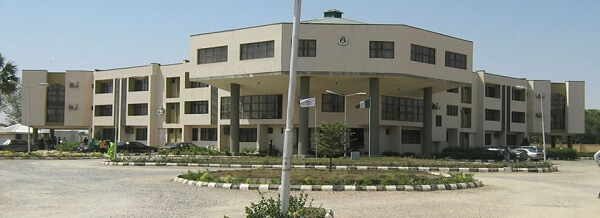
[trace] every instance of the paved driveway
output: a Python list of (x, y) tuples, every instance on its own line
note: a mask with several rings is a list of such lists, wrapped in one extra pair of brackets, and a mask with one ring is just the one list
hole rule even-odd
[[(226, 190), (194, 187), (172, 183), (172, 177), (195, 167), (140, 167), (100, 166), (101, 160), (0, 160), (0, 217), (222, 217), (226, 215), (233, 217), (244, 217), (244, 206), (259, 200), (258, 192), (253, 191)], [(481, 179), (486, 187), (476, 189), (428, 192), (309, 192), (309, 197), (315, 198), (315, 203), (334, 210), (336, 217), (597, 217), (600, 212), (600, 199), (596, 198), (600, 188), (600, 169), (592, 160), (572, 161), (574, 162), (557, 161), (560, 172), (550, 173), (477, 173), (476, 178)], [(269, 191), (267, 196), (276, 196), (279, 192)]]

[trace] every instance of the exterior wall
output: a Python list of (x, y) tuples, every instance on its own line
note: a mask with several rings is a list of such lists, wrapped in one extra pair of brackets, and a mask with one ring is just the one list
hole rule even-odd
[(550, 111), (551, 81), (536, 80), (534, 81), (529, 81), (529, 89), (534, 91), (527, 91), (527, 103), (531, 113), (528, 113), (527, 118), (527, 123), (528, 129), (530, 134), (542, 134), (541, 121), (542, 120), (538, 113), (541, 113), (540, 98), (537, 97), (536, 94), (538, 92), (542, 93), (543, 116), (544, 118), (544, 131), (549, 134), (551, 131), (550, 121), (551, 123)]
[(93, 115), (91, 107), (92, 107), (93, 91), (92, 85), (93, 83), (93, 75), (91, 71), (67, 71), (65, 81), (65, 109), (64, 126), (68, 126), (84, 128), (89, 128), (92, 123), (92, 119)]
[(567, 103), (566, 116), (567, 120), (566, 122), (567, 134), (581, 134), (585, 133), (585, 83), (581, 81), (570, 81), (565, 83), (566, 85), (566, 97)]
[[(48, 82), (48, 72), (44, 70), (22, 70), (22, 83), (23, 87), (22, 104), (22, 121), (24, 125), (32, 124), (30, 126), (44, 126), (46, 118), (46, 98), (47, 88), (43, 86), (35, 86), (36, 84)], [(32, 88), (25, 88), (29, 86)]]

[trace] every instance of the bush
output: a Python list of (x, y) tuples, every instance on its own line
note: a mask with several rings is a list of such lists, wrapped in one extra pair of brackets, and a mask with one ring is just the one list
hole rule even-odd
[(578, 154), (576, 150), (571, 148), (549, 148), (548, 151), (547, 156), (548, 154), (548, 158), (554, 158), (562, 160), (574, 160), (578, 158)]
[(302, 193), (298, 196), (290, 196), (289, 200), (289, 204), (288, 211), (285, 212), (281, 211), (281, 200), (279, 195), (276, 201), (272, 198), (266, 199), (263, 194), (259, 192), (261, 199), (258, 203), (253, 203), (249, 206), (245, 207), (246, 214), (248, 218), (278, 217), (325, 217), (326, 212), (324, 208), (320, 207), (316, 207), (312, 206), (312, 200), (307, 204), (308, 194), (302, 194)]
[(383, 153), (382, 151), (382, 156), (391, 157), (399, 157), (402, 155), (398, 152), (388, 151), (384, 151)]
[(77, 149), (80, 145), (80, 143), (78, 142), (64, 142), (64, 143), (56, 145), (56, 149), (59, 151), (77, 151)]
[(580, 157), (593, 157), (595, 153), (596, 152), (579, 152), (576, 154)]
[(252, 148), (243, 148), (241, 152), (241, 153), (250, 154), (254, 154), (257, 150), (258, 149)]

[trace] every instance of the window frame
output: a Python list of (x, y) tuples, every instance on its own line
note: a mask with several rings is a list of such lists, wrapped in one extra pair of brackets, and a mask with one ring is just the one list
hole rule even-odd
[(221, 46), (197, 49), (197, 65), (204, 64), (216, 63), (227, 62), (228, 60), (228, 47), (226, 44), (225, 46)]
[(369, 58), (375, 58), (394, 59), (395, 57), (395, 43), (392, 41), (369, 41)]
[(240, 44), (240, 61), (247, 60), (258, 59), (269, 58), (273, 58), (274, 56), (274, 40), (269, 40), (271, 41), (266, 41), (250, 43)]
[(447, 51), (445, 51), (445, 66), (448, 67), (467, 70), (467, 55), (459, 53)]
[(300, 41), (299, 39), (298, 53), (298, 57), (316, 57), (317, 53), (317, 41), (314, 39), (301, 39)]
[(436, 65), (436, 49), (434, 48), (429, 47), (415, 44), (411, 44), (411, 49), (410, 53), (411, 61)]

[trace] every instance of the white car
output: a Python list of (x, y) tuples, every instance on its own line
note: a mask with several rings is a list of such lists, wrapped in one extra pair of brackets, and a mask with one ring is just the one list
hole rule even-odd
[(522, 151), (526, 152), (527, 156), (527, 160), (537, 160), (535, 161), (542, 160), (543, 158), (543, 154), (540, 152), (538, 152), (533, 148), (520, 147), (518, 148), (514, 149), (518, 151)]

